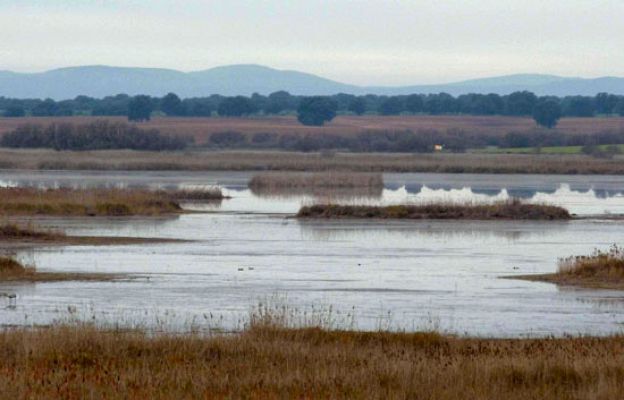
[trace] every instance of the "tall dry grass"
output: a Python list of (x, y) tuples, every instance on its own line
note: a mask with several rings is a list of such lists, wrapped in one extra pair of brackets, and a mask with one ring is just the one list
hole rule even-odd
[(93, 398), (126, 399), (236, 398), (259, 399), (297, 398), (416, 399), (507, 399), (619, 399), (624, 391), (624, 338), (504, 339), (479, 339), (448, 337), (435, 333), (409, 333), (330, 331), (318, 328), (287, 329), (278, 327), (252, 326), (241, 334), (212, 336), (182, 335), (150, 335), (143, 332), (106, 331), (87, 325), (31, 329), (3, 330), (0, 334), (0, 392), (3, 398), (49, 399), (54, 398), (76, 399)]
[(156, 215), (178, 213), (182, 211), (178, 201), (183, 200), (203, 200), (222, 199), (223, 195), (218, 188), (206, 190), (167, 190), (127, 189), (91, 188), (87, 189), (55, 188), (46, 189), (27, 187), (23, 188), (0, 188), (0, 213), (7, 215), (63, 215), (96, 216)]
[(564, 275), (591, 276), (591, 277), (600, 276), (611, 278), (624, 280), (624, 249), (614, 244), (612, 247), (605, 251), (595, 249), (591, 255), (583, 256), (573, 256), (560, 259), (558, 263), (558, 273)]

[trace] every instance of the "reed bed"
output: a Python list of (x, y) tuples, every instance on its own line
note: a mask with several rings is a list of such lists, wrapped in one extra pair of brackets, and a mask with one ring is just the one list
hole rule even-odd
[(262, 399), (308, 398), (391, 399), (397, 398), (443, 399), (617, 399), (624, 393), (624, 338), (619, 336), (606, 338), (520, 339), (482, 339), (449, 337), (434, 332), (412, 333), (331, 331), (315, 327), (292, 329), (275, 326), (252, 326), (240, 334), (211, 336), (153, 334), (137, 331), (103, 330), (90, 325), (66, 325), (39, 329), (17, 329), (0, 331), (0, 392), (3, 398), (47, 399), (52, 398), (80, 399), (85, 398), (131, 399), (230, 398)]
[(567, 220), (572, 218), (566, 209), (556, 206), (536, 204), (527, 204), (515, 199), (513, 200), (486, 205), (472, 204), (433, 204), (411, 205), (374, 206), (352, 205), (320, 204), (302, 207), (297, 214), (297, 218), (321, 218), (332, 219), (351, 218), (368, 219), (372, 218), (383, 219), (442, 219), (465, 220)]
[(183, 212), (178, 201), (187, 199), (200, 200), (211, 200), (224, 198), (220, 189), (200, 190), (161, 190), (155, 191), (144, 189), (103, 189), (99, 188), (83, 189), (58, 188), (52, 189), (29, 188), (0, 188), (0, 213), (7, 215), (62, 215), (85, 216), (124, 216), (139, 215), (146, 216), (178, 213)]
[(614, 244), (612, 247), (605, 251), (597, 249), (590, 255), (574, 256), (559, 259), (557, 272), (553, 274), (545, 274), (521, 276), (516, 278), (528, 280), (550, 282), (562, 285), (579, 286), (591, 288), (616, 289), (624, 290), (624, 249)]
[(302, 195), (351, 197), (380, 197), (384, 187), (383, 176), (379, 173), (330, 172), (306, 173), (299, 173), (295, 172), (285, 173), (274, 172), (259, 174), (252, 177), (248, 184), (249, 187), (254, 194), (262, 196), (281, 196)]

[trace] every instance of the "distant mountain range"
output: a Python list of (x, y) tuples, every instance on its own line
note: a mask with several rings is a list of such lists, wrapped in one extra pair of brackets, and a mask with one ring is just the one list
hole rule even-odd
[(528, 90), (540, 95), (593, 95), (602, 92), (624, 95), (624, 78), (614, 77), (604, 77), (592, 79), (574, 78), (535, 74), (522, 74), (471, 80), (445, 84), (392, 87), (386, 86), (359, 86), (342, 83), (310, 74), (296, 71), (279, 70), (257, 65), (232, 65), (188, 73), (167, 69), (90, 66), (63, 68), (40, 73), (18, 73), (0, 70), (0, 96), (19, 98), (52, 98), (57, 100), (73, 98), (80, 94), (98, 98), (121, 93), (160, 96), (172, 91), (182, 97), (201, 97), (213, 94), (231, 95), (250, 95), (255, 92), (266, 95), (279, 90), (284, 90), (297, 95), (329, 95), (337, 93), (395, 95), (401, 94), (446, 92), (453, 95), (469, 93), (497, 93), (502, 95), (521, 90)]

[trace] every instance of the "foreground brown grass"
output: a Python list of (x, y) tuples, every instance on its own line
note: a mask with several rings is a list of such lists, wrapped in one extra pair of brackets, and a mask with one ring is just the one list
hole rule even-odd
[(106, 281), (120, 279), (124, 277), (122, 275), (93, 273), (48, 272), (40, 272), (33, 266), (27, 266), (19, 262), (12, 257), (6, 256), (0, 256), (0, 282), (46, 282), (69, 281)]
[(296, 216), (300, 218), (369, 218), (392, 219), (445, 219), (468, 220), (564, 220), (572, 219), (570, 213), (561, 207), (545, 205), (527, 204), (515, 200), (488, 205), (465, 205), (443, 204), (407, 205), (379, 206), (369, 206), (322, 204), (302, 207)]
[[(166, 134), (192, 135), (198, 144), (206, 143), (211, 135), (218, 132), (234, 131), (249, 135), (257, 133), (296, 134), (323, 133), (349, 136), (363, 132), (378, 131), (418, 131), (435, 130), (440, 131), (459, 130), (474, 134), (503, 135), (511, 131), (517, 132), (530, 131), (536, 128), (535, 122), (529, 117), (489, 116), (440, 116), (419, 115), (415, 116), (338, 116), (330, 123), (322, 127), (312, 127), (300, 125), (294, 116), (281, 116), (246, 118), (184, 118), (158, 117), (140, 125), (142, 128), (149, 129), (155, 128)], [(624, 118), (562, 118), (554, 131), (571, 134), (580, 133), (584, 134), (624, 128)], [(65, 122), (80, 124), (101, 120), (103, 117), (30, 117), (28, 118), (0, 118), (0, 135), (13, 130), (24, 123), (46, 125)], [(106, 117), (107, 120), (123, 122), (128, 120), (123, 117)]]
[(407, 333), (328, 331), (317, 328), (296, 329), (253, 327), (240, 334), (213, 337), (150, 335), (139, 332), (104, 331), (88, 326), (60, 326), (47, 329), (0, 331), (0, 391), (2, 398), (63, 399), (101, 398), (120, 399), (242, 398), (255, 399), (297, 398), (422, 399), (618, 399), (624, 391), (624, 337), (512, 340), (480, 339), (446, 337), (435, 333)]
[(364, 154), (342, 153), (331, 154), (261, 151), (229, 151), (217, 152), (203, 151), (181, 152), (141, 152), (124, 150), (104, 151), (70, 152), (47, 150), (16, 150), (0, 149), (0, 169), (50, 170), (129, 170), (250, 171), (340, 171), (363, 172), (428, 172), (451, 173), (513, 173), (554, 174), (624, 174), (624, 164), (621, 158), (599, 159), (583, 155), (473, 154), (390, 154), (372, 153)]
[(140, 189), (72, 189), (66, 188), (50, 189), (28, 188), (0, 188), (0, 213), (7, 215), (65, 215), (88, 216), (118, 216), (141, 215), (156, 215), (176, 213), (181, 212), (181, 208), (171, 193), (165, 192), (157, 192)]
[(578, 286), (592, 288), (617, 289), (624, 290), (624, 249), (614, 245), (608, 251), (595, 250), (590, 256), (573, 256), (560, 259), (558, 263), (558, 271), (553, 274), (529, 275), (517, 277), (516, 278), (527, 280), (551, 282), (561, 285)]

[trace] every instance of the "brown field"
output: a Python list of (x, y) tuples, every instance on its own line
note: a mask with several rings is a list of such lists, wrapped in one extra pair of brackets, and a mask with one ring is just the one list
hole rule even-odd
[[(505, 134), (511, 131), (528, 131), (536, 128), (535, 122), (529, 117), (477, 116), (420, 116), (339, 116), (324, 127), (309, 127), (299, 124), (294, 116), (242, 118), (185, 118), (157, 117), (146, 123), (138, 124), (142, 127), (159, 129), (163, 134), (181, 134), (193, 136), (198, 144), (206, 143), (211, 134), (218, 132), (234, 131), (246, 134), (263, 133), (290, 134), (324, 133), (350, 135), (365, 131), (399, 131), (410, 130), (416, 132), (420, 130), (436, 130), (440, 131), (459, 130), (475, 134)], [(610, 118), (562, 118), (554, 131), (576, 134), (594, 133), (603, 131), (624, 129), (624, 117), (614, 117)], [(27, 123), (45, 125), (62, 122), (85, 123), (103, 119), (126, 121), (126, 117), (30, 117), (26, 118), (0, 118), (0, 135)]]
[(624, 174), (624, 163), (619, 155), (611, 159), (601, 159), (583, 155), (515, 154), (467, 154), (343, 153), (328, 154), (267, 151), (222, 151), (152, 152), (121, 150), (113, 151), (88, 151), (80, 152), (45, 150), (18, 150), (0, 149), (0, 169), (48, 170), (152, 170), (156, 171), (173, 170), (206, 171), (313, 171), (392, 172), (484, 173), (577, 174)]
[(528, 275), (516, 277), (507, 277), (513, 279), (521, 279), (525, 280), (549, 282), (565, 286), (575, 286), (591, 288), (624, 290), (624, 249), (614, 245), (607, 251), (595, 250), (590, 256), (573, 256), (560, 259), (558, 263), (558, 271), (553, 274)]
[(4, 330), (0, 332), (0, 397), (8, 399), (75, 399), (96, 398), (119, 399), (199, 399), (206, 398), (285, 399), (341, 398), (348, 399), (469, 399), (473, 400), (580, 399), (619, 399), (624, 391), (624, 338), (619, 336), (604, 338), (492, 339), (460, 338), (431, 333), (410, 333), (331, 331), (315, 328), (290, 329), (277, 327), (252, 327), (239, 334), (206, 336), (196, 335), (151, 335), (135, 331), (103, 330), (88, 326), (57, 326), (49, 328)]
[(297, 218), (319, 218), (332, 219), (351, 218), (366, 219), (370, 218), (383, 219), (442, 219), (465, 220), (567, 220), (572, 218), (567, 210), (557, 206), (526, 204), (516, 200), (489, 205), (475, 205), (471, 204), (465, 205), (443, 204), (407, 205), (377, 206), (340, 205), (332, 204), (321, 204), (302, 207), (297, 214)]

